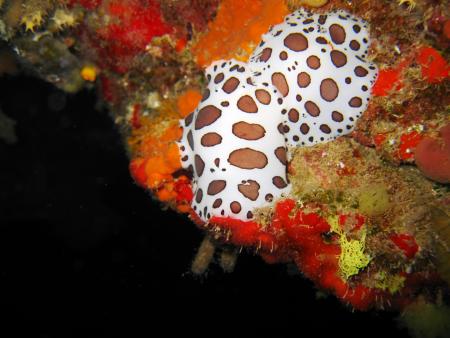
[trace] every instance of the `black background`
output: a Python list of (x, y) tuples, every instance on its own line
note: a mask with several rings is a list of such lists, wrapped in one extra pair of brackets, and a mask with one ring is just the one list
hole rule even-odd
[(119, 135), (105, 109), (95, 109), (97, 101), (94, 91), (84, 91), (76, 95), (67, 95), (40, 80), (23, 77), (0, 77), (0, 107), (5, 114), (17, 121), (18, 142), (13, 146), (0, 142), (0, 337), (79, 337), (147, 337), (162, 329), (163, 335), (179, 329), (186, 334), (214, 336), (227, 333), (231, 336), (256, 335), (306, 337), (328, 334), (356, 337), (394, 334), (396, 338), (407, 337), (406, 330), (397, 328), (394, 318), (396, 314), (378, 312), (360, 313), (351, 311), (332, 297), (317, 299), (313, 285), (294, 270), (284, 265), (267, 265), (258, 257), (244, 251), (239, 258), (235, 272), (227, 274), (214, 264), (204, 277), (195, 277), (189, 271), (190, 263), (202, 238), (201, 232), (183, 216), (162, 209), (144, 190), (135, 185), (128, 172), (128, 161)]

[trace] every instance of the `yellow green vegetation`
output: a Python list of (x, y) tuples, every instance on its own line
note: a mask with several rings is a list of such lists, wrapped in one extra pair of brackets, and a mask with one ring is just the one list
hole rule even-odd
[(407, 6), (408, 10), (411, 10), (415, 8), (417, 4), (416, 1), (412, 0), (397, 0), (399, 5), (401, 5), (399, 6), (405, 5)]
[(33, 31), (40, 26), (43, 22), (43, 16), (41, 11), (33, 11), (35, 12), (28, 13), (24, 15), (21, 19), (21, 23), (24, 27), (26, 31)]
[(380, 183), (380, 184), (369, 185), (363, 187), (358, 194), (357, 198), (359, 203), (359, 208), (360, 212), (369, 216), (374, 216), (379, 215), (385, 212), (389, 207), (389, 195), (385, 185)]
[(338, 240), (341, 248), (341, 252), (339, 260), (340, 275), (346, 280), (350, 277), (359, 273), (359, 271), (367, 266), (370, 261), (370, 257), (364, 253), (367, 229), (364, 224), (359, 231), (359, 239), (349, 239), (344, 231), (340, 226), (337, 216), (333, 215), (328, 218), (327, 220), (330, 225), (331, 231), (337, 234), (339, 238)]
[(396, 293), (403, 288), (405, 280), (405, 277), (395, 274), (389, 274), (384, 271), (380, 271), (373, 278), (375, 282), (375, 287), (384, 291), (388, 291), (392, 294)]
[(4, 1), (0, 0), (0, 9), (2, 10), (0, 18), (8, 28), (8, 34), (3, 33), (1, 34), (9, 38), (13, 37), (17, 32), (35, 32), (36, 30), (45, 28), (44, 26), (48, 20), (48, 16), (56, 6), (57, 2), (53, 0), (30, 0)]
[(56, 30), (61, 30), (67, 27), (67, 28), (72, 27), (79, 23), (79, 22), (81, 18), (81, 13), (79, 12), (73, 11), (69, 11), (65, 9), (56, 9), (52, 17), (51, 18), (51, 22)]
[(26, 31), (31, 31), (33, 32), (41, 26), (44, 22), (45, 18), (50, 10), (54, 7), (52, 1), (38, 0), (23, 1), (23, 11), (22, 16), (20, 22), (22, 24)]

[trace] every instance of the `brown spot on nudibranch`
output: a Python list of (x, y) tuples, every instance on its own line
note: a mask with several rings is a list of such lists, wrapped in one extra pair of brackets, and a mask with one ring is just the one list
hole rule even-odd
[(238, 187), (239, 192), (245, 197), (253, 201), (257, 200), (259, 196), (259, 192), (260, 186), (258, 182), (253, 180), (248, 180), (243, 184), (239, 184)]
[(194, 162), (195, 164), (195, 169), (197, 173), (197, 176), (200, 177), (203, 173), (205, 166), (205, 164), (201, 157), (197, 154), (196, 153)]
[(216, 75), (214, 79), (214, 83), (217, 84), (221, 82), (221, 80), (222, 82), (224, 78), (224, 74), (222, 73), (220, 73)]
[(313, 55), (307, 58), (307, 65), (312, 69), (317, 69), (319, 68), (321, 64), (320, 60), (317, 56)]
[(368, 73), (368, 71), (364, 68), (360, 66), (356, 66), (354, 70), (356, 76), (357, 75), (359, 77), (365, 77)]
[(258, 108), (255, 102), (252, 97), (251, 97), (247, 95), (240, 97), (237, 103), (237, 107), (242, 111), (246, 112), (247, 113), (256, 113), (258, 112)]
[(358, 41), (354, 40), (352, 40), (349, 45), (352, 50), (356, 51), (360, 49), (360, 43)]
[(271, 100), (271, 96), (270, 93), (263, 89), (259, 89), (255, 91), (255, 95), (258, 101), (261, 103), (266, 105), (270, 104)]
[(284, 98), (285, 97), (288, 95), (289, 91), (289, 87), (285, 77), (282, 73), (277, 72), (277, 73), (272, 74), (271, 81), (272, 79), (272, 84), (277, 88)]
[(277, 127), (277, 128), (281, 135), (282, 134), (283, 136), (284, 132), (284, 125), (283, 123), (279, 123)]
[(284, 147), (277, 147), (274, 152), (279, 161), (284, 165), (288, 164), (287, 163), (287, 155), (286, 148)]
[(327, 44), (328, 42), (326, 38), (325, 40), (325, 38), (321, 36), (316, 38), (316, 42), (320, 44)]
[(188, 134), (187, 135), (187, 140), (190, 147), (194, 152), (194, 142), (193, 137), (192, 130), (189, 130)]
[(224, 180), (214, 180), (209, 183), (207, 191), (207, 194), (212, 196), (217, 194), (224, 190), (226, 186), (226, 181)]
[(202, 189), (198, 189), (197, 194), (196, 192), (196, 197), (195, 199), (197, 203), (200, 203), (201, 202), (203, 197), (203, 193)]
[(215, 122), (221, 115), (221, 110), (216, 107), (212, 105), (208, 105), (200, 110), (197, 115), (195, 122), (195, 130), (198, 130)]
[(206, 147), (209, 147), (214, 146), (221, 143), (222, 142), (222, 138), (219, 134), (214, 132), (210, 132), (202, 136), (201, 140), (201, 144)]
[(349, 105), (352, 107), (360, 107), (362, 104), (362, 99), (359, 97), (354, 97), (349, 101)]
[(192, 123), (194, 115), (193, 111), (192, 113), (189, 114), (185, 119), (185, 126), (187, 127)]
[(202, 102), (208, 99), (210, 95), (210, 90), (207, 88), (206, 88), (203, 93), (202, 99), (201, 100)]
[(347, 59), (346, 55), (342, 52), (337, 50), (333, 50), (330, 54), (332, 62), (337, 68), (339, 68), (343, 66), (347, 63)]
[(329, 31), (332, 41), (337, 44), (341, 44), (345, 41), (346, 35), (345, 29), (341, 26), (337, 24), (333, 24), (329, 27)]
[(222, 89), (222, 90), (228, 94), (232, 93), (238, 86), (240, 82), (236, 77), (231, 77), (223, 84)]
[(284, 188), (288, 185), (287, 184), (283, 178), (279, 176), (274, 176), (276, 177), (273, 177), (272, 181), (275, 186), (280, 189)]
[(310, 128), (308, 125), (309, 124), (303, 123), (302, 123), (300, 127), (300, 129), (301, 133), (305, 135), (309, 132)]
[(222, 203), (222, 199), (218, 198), (220, 199), (216, 199), (213, 203), (212, 207), (215, 208), (216, 208), (220, 207)]
[(322, 125), (321, 124), (319, 128), (323, 133), (327, 134), (330, 134), (331, 133), (331, 129), (327, 124), (323, 124)]
[(309, 74), (305, 72), (302, 72), (298, 74), (297, 79), (298, 86), (301, 88), (305, 88), (306, 87), (310, 84), (311, 80), (310, 76)]
[(257, 124), (252, 124), (242, 121), (233, 124), (232, 130), (232, 133), (239, 138), (247, 140), (257, 140), (265, 136), (266, 131), (265, 130), (261, 125)]
[(320, 112), (320, 111), (319, 107), (315, 103), (311, 101), (307, 101), (305, 104), (305, 108), (308, 113), (309, 114), (314, 117), (315, 117), (319, 116)]
[(293, 108), (289, 110), (288, 115), (289, 121), (293, 122), (294, 123), (298, 122), (299, 118), (299, 112), (295, 109)]
[(337, 111), (333, 111), (332, 114), (332, 120), (338, 122), (342, 122), (343, 120), (343, 114)]
[(329, 78), (322, 80), (320, 87), (320, 93), (322, 98), (326, 101), (331, 102), (335, 100), (338, 95), (339, 91), (338, 85), (336, 83), (333, 79)]
[(284, 45), (291, 50), (297, 52), (303, 51), (307, 49), (308, 47), (308, 41), (306, 37), (303, 34), (299, 33), (290, 33), (284, 40)]
[(231, 204), (230, 202), (230, 208), (233, 213), (238, 214), (241, 210), (241, 204), (239, 202), (235, 201), (234, 200)]
[(272, 49), (270, 48), (265, 48), (262, 52), (259, 58), (259, 61), (266, 62), (268, 61), (271, 56), (272, 52)]
[(230, 72), (232, 72), (238, 69), (239, 67), (239, 65), (235, 65), (230, 68)]
[(268, 160), (266, 155), (262, 152), (249, 148), (242, 148), (232, 151), (228, 158), (228, 162), (232, 165), (238, 167), (242, 169), (261, 169), (267, 166)]
[(327, 15), (320, 15), (318, 21), (318, 22), (320, 25), (324, 25), (326, 21), (327, 17)]

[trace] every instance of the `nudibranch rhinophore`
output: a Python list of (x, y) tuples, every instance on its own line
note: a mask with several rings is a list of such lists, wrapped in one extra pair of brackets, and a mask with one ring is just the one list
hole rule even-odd
[(371, 90), (377, 75), (377, 67), (367, 60), (369, 41), (368, 24), (363, 20), (340, 10), (322, 14), (317, 14), (301, 9), (286, 17), (282, 23), (272, 27), (255, 50), (248, 63), (231, 60), (216, 61), (206, 69), (207, 87), (197, 109), (180, 122), (184, 132), (179, 145), (183, 167), (193, 172), (192, 184), (194, 196), (192, 207), (201, 220), (207, 222), (212, 216), (237, 218), (245, 221), (253, 218), (253, 209), (264, 206), (289, 193), (290, 186), (287, 174), (288, 147), (307, 146), (328, 141), (352, 131), (356, 121), (367, 107)]

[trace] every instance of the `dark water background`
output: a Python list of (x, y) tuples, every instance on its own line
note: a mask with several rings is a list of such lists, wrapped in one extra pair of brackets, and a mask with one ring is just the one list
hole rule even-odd
[(66, 95), (48, 84), (29, 77), (2, 77), (0, 81), (0, 107), (6, 115), (16, 120), (18, 141), (14, 146), (0, 141), (0, 337), (160, 337), (181, 329), (185, 336), (192, 334), (214, 336), (227, 333), (232, 336), (310, 337), (330, 334), (352, 337), (393, 335), (397, 338), (406, 337), (406, 330), (396, 328), (392, 313), (352, 313), (332, 297), (316, 300), (316, 292), (312, 284), (284, 265), (266, 265), (259, 257), (243, 252), (234, 273), (225, 275), (217, 265), (211, 267), (206, 276), (199, 278), (189, 273), (189, 266), (202, 237), (201, 232), (184, 217), (169, 211), (162, 211), (146, 192), (134, 184), (128, 172), (128, 161), (119, 135), (105, 109), (95, 109), (97, 99), (93, 91), (85, 91), (76, 95)]

